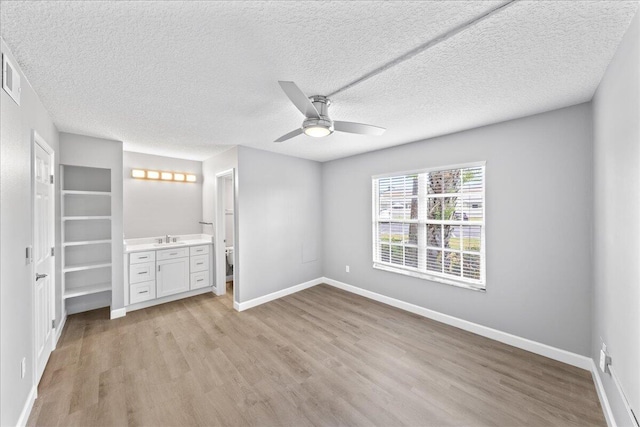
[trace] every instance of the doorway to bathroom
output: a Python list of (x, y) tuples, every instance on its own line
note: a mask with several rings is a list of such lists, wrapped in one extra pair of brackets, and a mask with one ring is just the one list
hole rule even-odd
[(216, 219), (215, 223), (216, 227), (215, 239), (216, 269), (216, 286), (218, 295), (223, 295), (229, 292), (233, 294), (234, 307), (237, 307), (239, 294), (238, 289), (236, 229), (237, 223), (236, 219), (235, 198), (236, 193), (235, 184), (235, 170), (231, 169), (216, 175), (217, 200), (216, 207)]

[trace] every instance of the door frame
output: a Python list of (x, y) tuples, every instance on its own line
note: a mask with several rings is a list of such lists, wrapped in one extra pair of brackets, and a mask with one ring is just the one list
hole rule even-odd
[(216, 287), (216, 294), (220, 296), (226, 294), (226, 254), (224, 249), (226, 248), (224, 236), (225, 236), (225, 215), (224, 208), (226, 192), (225, 188), (225, 180), (230, 178), (232, 182), (232, 201), (234, 218), (234, 245), (233, 258), (234, 262), (233, 275), (233, 294), (234, 307), (237, 311), (239, 291), (238, 257), (239, 259), (238, 236), (237, 195), (236, 172), (235, 167), (215, 174), (216, 182), (215, 236), (215, 265)]
[[(34, 179), (35, 171), (36, 145), (38, 145), (51, 156), (51, 161), (49, 174), (54, 176), (54, 182), (52, 191), (50, 216), (49, 218), (51, 234), (51, 247), (55, 247), (56, 231), (55, 216), (56, 198), (55, 183), (55, 151), (37, 131), (33, 130), (32, 134), (31, 153), (30, 181), (31, 191), (30, 197), (31, 207), (31, 230), (32, 234), (31, 241), (31, 268), (30, 285), (32, 293), (31, 303), (32, 311), (32, 343), (33, 351), (32, 355), (33, 365), (32, 367), (34, 384), (37, 388), (40, 378), (38, 378), (36, 331), (36, 327), (35, 284), (35, 262), (33, 255), (35, 246), (36, 224), (35, 202), (36, 190), (36, 185)], [(56, 321), (56, 259), (54, 253), (51, 257), (51, 275), (50, 279), (53, 292), (51, 304), (52, 321)], [(51, 353), (56, 347), (56, 330), (52, 324), (51, 331), (52, 336), (51, 343)]]

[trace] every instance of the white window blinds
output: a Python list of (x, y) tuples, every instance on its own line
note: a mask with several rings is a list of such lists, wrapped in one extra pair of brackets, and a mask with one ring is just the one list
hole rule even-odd
[(373, 178), (373, 259), (374, 267), (423, 278), (480, 290), (485, 289), (485, 226), (484, 192), (485, 165), (467, 165), (462, 167), (451, 167)]

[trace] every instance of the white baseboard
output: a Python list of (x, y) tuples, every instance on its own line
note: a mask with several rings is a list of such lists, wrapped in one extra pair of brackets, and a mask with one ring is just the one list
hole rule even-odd
[(324, 278), (318, 278), (310, 281), (306, 282), (275, 292), (244, 302), (238, 303), (234, 301), (234, 308), (238, 311), (243, 311), (248, 309), (265, 303), (303, 290), (314, 286), (323, 283)]
[(19, 427), (26, 426), (27, 422), (32, 410), (35, 400), (37, 397), (37, 386), (34, 385), (30, 391), (22, 411), (19, 417), (18, 421), (16, 425)]
[(607, 396), (601, 379), (598, 371), (598, 367), (593, 359), (591, 359), (591, 372), (595, 386), (601, 405), (608, 427), (617, 427), (617, 425)]
[(110, 318), (111, 320), (126, 316), (126, 308), (123, 307), (123, 308), (112, 310), (111, 309)]
[(67, 313), (65, 310), (62, 314), (61, 320), (55, 330), (54, 343), (54, 347), (55, 349), (63, 331), (67, 318)]
[(591, 370), (592, 360), (591, 358), (567, 351), (481, 325), (432, 310), (373, 292), (325, 277), (321, 280), (327, 284), (383, 303), (416, 314), (501, 342), (518, 348), (587, 370)]

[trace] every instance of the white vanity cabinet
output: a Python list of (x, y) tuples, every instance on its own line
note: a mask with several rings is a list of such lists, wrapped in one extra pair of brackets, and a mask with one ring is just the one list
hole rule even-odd
[(179, 248), (181, 249), (157, 251), (157, 264), (156, 291), (157, 297), (162, 297), (188, 291), (190, 286), (189, 279), (189, 253), (188, 248)]
[(190, 281), (190, 289), (197, 289), (208, 286), (210, 282), (210, 277), (209, 273), (210, 269), (210, 264), (209, 245), (202, 245), (200, 246), (195, 246), (190, 248), (190, 270), (191, 274)]
[(129, 259), (129, 273), (130, 303), (132, 304), (151, 300), (156, 298), (156, 285), (155, 281), (156, 277), (155, 251), (148, 251), (144, 252), (131, 253)]
[[(134, 252), (128, 253), (128, 306), (134, 305), (133, 309), (145, 307), (180, 298), (180, 294), (185, 293), (185, 297), (197, 294), (199, 292), (190, 292), (213, 286), (211, 269), (213, 252), (211, 244), (193, 244), (195, 245)], [(174, 296), (168, 299), (163, 297)]]

